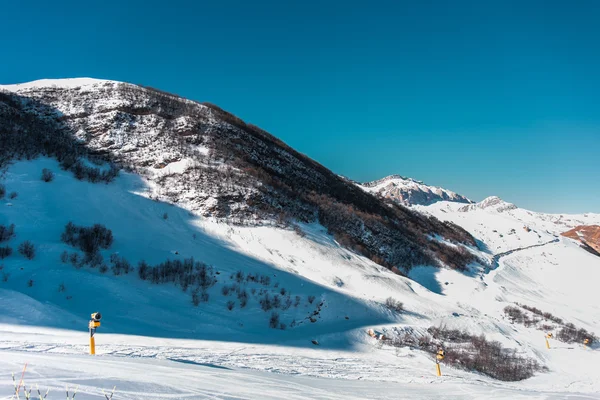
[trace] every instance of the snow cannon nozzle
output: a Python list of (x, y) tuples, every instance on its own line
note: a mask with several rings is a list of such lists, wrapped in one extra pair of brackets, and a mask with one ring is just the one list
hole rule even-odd
[(96, 322), (99, 322), (101, 320), (102, 316), (100, 312), (96, 312), (91, 314), (91, 319)]

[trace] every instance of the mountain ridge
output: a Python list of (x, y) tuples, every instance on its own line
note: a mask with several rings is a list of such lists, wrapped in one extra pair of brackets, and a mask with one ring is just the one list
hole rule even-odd
[(271, 134), (211, 104), (192, 101), (151, 88), (118, 82), (76, 79), (64, 81), (49, 80), (3, 88), (0, 99), (0, 116), (5, 134), (1, 138), (5, 161), (15, 157), (33, 157), (42, 153), (58, 158), (64, 168), (72, 170), (77, 176), (97, 178), (98, 173), (86, 167), (81, 160), (97, 158), (115, 163), (152, 181), (150, 198), (184, 205), (192, 211), (242, 224), (270, 221), (277, 223), (288, 221), (320, 221), (341, 244), (398, 271), (419, 264), (447, 265), (461, 270), (474, 259), (462, 246), (454, 247), (428, 238), (434, 234), (461, 245), (476, 246), (475, 240), (463, 229), (422, 215), (401, 206), (382, 201), (336, 175), (319, 163), (296, 151)]
[(466, 197), (449, 190), (440, 187), (428, 185), (421, 181), (395, 174), (376, 180), (357, 184), (364, 190), (406, 206), (419, 205), (429, 205), (439, 201), (451, 201), (470, 204), (474, 202)]

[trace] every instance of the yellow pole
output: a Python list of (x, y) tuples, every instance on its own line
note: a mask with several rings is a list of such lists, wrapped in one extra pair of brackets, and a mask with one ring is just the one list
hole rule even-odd
[(95, 339), (92, 335), (90, 338), (90, 353), (91, 355), (95, 355)]
[(440, 364), (438, 363), (436, 363), (436, 366), (437, 376), (441, 376), (441, 371)]
[(550, 347), (549, 343), (548, 338), (545, 338), (546, 344), (547, 349), (550, 349)]

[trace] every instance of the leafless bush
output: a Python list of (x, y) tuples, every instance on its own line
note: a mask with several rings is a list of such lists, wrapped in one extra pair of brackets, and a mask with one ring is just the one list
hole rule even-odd
[(120, 257), (117, 253), (113, 253), (110, 258), (111, 265), (111, 269), (114, 275), (119, 275), (122, 273), (128, 274), (132, 269), (130, 264), (124, 257)]
[(313, 295), (309, 295), (308, 297), (308, 301), (311, 305), (314, 302), (315, 298), (315, 296)]
[(1, 225), (0, 226), (0, 242), (1, 242), (7, 241), (11, 239), (15, 236), (15, 226), (16, 225), (12, 224), (7, 226)]
[(281, 300), (280, 296), (276, 294), (276, 295), (273, 296), (272, 302), (273, 308), (280, 308), (281, 306)]
[(46, 168), (45, 167), (42, 171), (42, 175), (41, 179), (45, 182), (51, 182), (54, 178), (54, 173), (50, 170)]
[(260, 300), (261, 307), (263, 311), (268, 311), (272, 309), (273, 307), (272, 301), (270, 296), (269, 293), (265, 293), (263, 297)]
[(65, 229), (61, 236), (61, 240), (66, 243), (79, 248), (86, 253), (90, 254), (98, 251), (101, 249), (109, 249), (113, 242), (113, 236), (111, 230), (100, 224), (96, 224), (91, 227), (76, 226), (74, 223), (70, 222), (65, 227)]
[(275, 312), (273, 312), (269, 320), (269, 327), (274, 329), (278, 327), (280, 323), (280, 318), (279, 313)]
[(7, 246), (3, 247), (0, 247), (0, 259), (3, 259), (10, 256), (11, 255), (13, 251), (11, 247)]
[(18, 193), (13, 191), (13, 192), (10, 193), (9, 198), (10, 199), (12, 200), (18, 197)]
[(566, 323), (557, 333), (556, 338), (561, 341), (568, 343), (583, 343), (584, 339), (588, 339), (588, 344), (590, 345), (598, 341), (598, 339), (593, 333), (589, 332), (582, 328), (578, 329), (575, 325), (571, 323)]
[(400, 313), (404, 311), (403, 304), (403, 303), (390, 297), (388, 297), (385, 302), (386, 307), (391, 310)]
[(26, 240), (19, 245), (18, 249), (19, 253), (29, 260), (32, 260), (35, 256), (35, 248), (32, 242), (28, 240)]
[(227, 309), (231, 311), (234, 307), (235, 305), (235, 301), (231, 300), (230, 299), (227, 303)]
[(240, 308), (244, 308), (247, 304), (248, 300), (248, 294), (246, 290), (245, 289), (238, 291), (237, 297), (240, 302)]

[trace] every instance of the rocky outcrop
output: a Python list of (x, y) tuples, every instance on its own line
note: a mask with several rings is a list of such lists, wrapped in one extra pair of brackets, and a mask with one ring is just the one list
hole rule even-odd
[(578, 226), (566, 232), (562, 233), (562, 237), (563, 236), (570, 238), (579, 242), (583, 248), (587, 250), (596, 255), (600, 256), (600, 225), (591, 225), (587, 226), (581, 225), (583, 226)]

